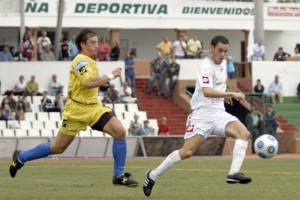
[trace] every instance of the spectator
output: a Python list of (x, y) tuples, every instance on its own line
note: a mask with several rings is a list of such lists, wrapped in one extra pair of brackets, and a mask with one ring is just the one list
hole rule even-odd
[(228, 55), (227, 60), (227, 71), (228, 79), (235, 79), (236, 77), (235, 67), (234, 64), (233, 57)]
[(9, 49), (10, 54), (13, 56), (14, 56), (14, 46), (10, 46)]
[(25, 120), (25, 118), (24, 113), (26, 112), (26, 108), (25, 104), (21, 101), (19, 103), (18, 101), (16, 112), (16, 120), (20, 121), (21, 120)]
[(43, 93), (43, 98), (41, 100), (41, 105), (42, 111), (47, 112), (51, 112), (56, 110), (54, 105), (50, 98), (48, 98), (48, 93), (49, 92), (45, 91)]
[(50, 45), (46, 45), (44, 48), (44, 50), (40, 55), (40, 60), (43, 61), (56, 61), (56, 58), (53, 52), (50, 48)]
[(136, 113), (134, 116), (134, 120), (132, 121), (131, 122), (129, 129), (129, 134), (136, 136), (146, 135), (145, 134), (145, 133), (143, 129), (142, 124), (138, 122), (139, 118), (139, 117)]
[(118, 61), (119, 59), (120, 53), (120, 49), (119, 45), (117, 41), (115, 41), (112, 49), (111, 50), (109, 57), (110, 55), (110, 61)]
[(1, 108), (2, 108), (4, 115), (7, 120), (13, 120), (15, 119), (14, 112), (12, 112), (11, 107), (10, 109), (9, 103), (7, 98), (4, 98), (2, 102)]
[(184, 41), (184, 37), (181, 35), (179, 35), (178, 40), (173, 43), (173, 49), (174, 55), (176, 59), (183, 59), (185, 55), (185, 53), (187, 46), (186, 42)]
[(189, 40), (187, 44), (187, 54), (188, 58), (193, 59), (197, 58), (197, 57), (202, 51), (202, 47), (201, 43), (198, 38), (198, 36), (199, 35), (195, 34), (194, 33), (193, 38), (189, 39)]
[(265, 45), (264, 47), (262, 39), (258, 39), (257, 43), (254, 44), (253, 49), (252, 61), (263, 61), (265, 50)]
[(135, 98), (135, 72), (134, 67), (135, 69), (135, 64), (133, 56), (131, 54), (127, 54), (125, 60), (124, 59), (125, 65), (125, 73), (126, 79), (130, 88), (131, 88), (133, 98), (134, 96)]
[(47, 38), (47, 33), (46, 31), (42, 31), (42, 33), (40, 37), (39, 37), (37, 41), (38, 45), (38, 52), (40, 57), (42, 53), (43, 53), (46, 46), (49, 46), (49, 50), (50, 48), (52, 43), (51, 42), (50, 38), (48, 36)]
[(23, 102), (23, 104), (24, 104), (26, 109), (24, 110), (27, 112), (31, 112), (32, 111), (30, 102), (27, 100), (27, 97), (25, 93), (23, 93), (19, 101), (19, 102)]
[(128, 86), (128, 82), (126, 81), (124, 81), (122, 89), (120, 91), (120, 102), (123, 103), (133, 103), (132, 98), (131, 100), (132, 91), (130, 87)]
[(61, 56), (61, 60), (64, 61), (70, 61), (69, 51), (69, 47), (68, 40), (65, 38), (63, 38), (63, 40), (60, 46), (61, 50), (60, 48)]
[(263, 121), (263, 117), (261, 113), (257, 110), (257, 108), (253, 106), (251, 111), (246, 117), (245, 123), (247, 128), (251, 135), (252, 145), (252, 150), (254, 153), (254, 143), (257, 138), (261, 135), (261, 125)]
[(98, 60), (101, 61), (108, 61), (108, 56), (110, 51), (110, 47), (108, 43), (107, 44), (107, 40), (106, 37), (101, 37), (99, 46), (98, 47), (98, 51), (97, 56), (98, 54)]
[(2, 44), (0, 46), (0, 52), (3, 51), (5, 46), (9, 46), (8, 42), (5, 38), (3, 39), (2, 40)]
[(158, 51), (159, 50), (161, 54), (161, 59), (167, 63), (167, 65), (170, 61), (171, 55), (172, 55), (172, 51), (173, 47), (172, 48), (172, 43), (169, 41), (168, 36), (164, 36), (163, 39), (162, 43), (161, 41), (156, 47)]
[(4, 108), (0, 107), (0, 120), (7, 120), (7, 118), (4, 112), (3, 113), (3, 109)]
[(159, 135), (170, 135), (169, 132), (169, 127), (167, 123), (167, 119), (166, 117), (162, 117), (161, 124), (159, 124), (158, 136)]
[(27, 60), (26, 56), (24, 52), (24, 49), (22, 45), (20, 45), (18, 50), (19, 51), (14, 54), (14, 59), (13, 57), (14, 61), (28, 61), (28, 58)]
[[(189, 39), (188, 35), (185, 35), (184, 37), (184, 41), (186, 44), (187, 47), (187, 44), (189, 40)], [(184, 53), (184, 58), (187, 59), (188, 57), (187, 52), (187, 48), (186, 46), (185, 55)]]
[(276, 52), (274, 56), (273, 61), (284, 61), (287, 59), (285, 58), (290, 56), (290, 54), (289, 54), (285, 52), (284, 52), (282, 47), (279, 47), (277, 52)]
[(39, 86), (37, 82), (35, 80), (36, 78), (33, 74), (31, 77), (31, 80), (27, 82), (26, 90), (28, 95), (33, 96), (38, 95), (42, 95), (39, 92)]
[(5, 61), (3, 62), (7, 61), (11, 61), (13, 60), (12, 55), (9, 51), (9, 49), (8, 45), (6, 45), (3, 47), (3, 51), (0, 52), (0, 61)]
[(63, 93), (63, 90), (64, 86), (60, 83), (57, 81), (57, 76), (58, 75), (54, 74), (52, 76), (52, 81), (50, 82), (51, 94), (53, 96), (57, 96), (58, 93)]
[(109, 103), (118, 103), (119, 99), (119, 95), (118, 92), (115, 87), (115, 84), (111, 83), (110, 82), (109, 87), (106, 91), (105, 94), (103, 101), (104, 99), (104, 102)]
[(75, 42), (76, 42), (76, 35), (72, 35), (72, 38), (69, 42), (69, 52), (70, 60), (72, 60), (77, 56), (78, 52), (78, 48)]
[(180, 69), (180, 65), (177, 63), (175, 58), (172, 58), (172, 60), (171, 64), (168, 65), (166, 70), (167, 76), (166, 74), (166, 79), (165, 83), (166, 87), (166, 96), (167, 98), (171, 98), (172, 94), (172, 90), (175, 84), (178, 79)]
[(278, 97), (279, 101), (279, 103), (283, 103), (283, 86), (281, 82), (279, 82), (279, 75), (275, 75), (275, 78), (274, 82), (271, 83), (269, 89), (270, 93), (271, 101), (274, 105), (275, 102), (276, 104), (275, 97)]
[(154, 128), (149, 125), (149, 120), (148, 119), (144, 121), (144, 126), (143, 127), (145, 135), (154, 135)]
[(163, 75), (166, 70), (167, 64), (164, 60), (161, 59), (161, 53), (157, 53), (157, 58), (155, 59), (150, 63), (151, 67), (151, 76), (149, 80), (149, 84), (147, 90), (146, 89), (146, 94), (150, 94), (152, 91), (153, 85), (156, 80), (158, 80), (158, 86), (157, 95), (160, 96), (162, 95), (162, 91)]
[(265, 111), (264, 118), (265, 124), (266, 134), (269, 134), (273, 136), (278, 140), (277, 131), (277, 127), (278, 129), (279, 124), (277, 120), (277, 115), (273, 109), (272, 109), (271, 105), (269, 105), (267, 111), (266, 113)]
[(22, 75), (19, 76), (19, 81), (15, 84), (14, 93), (14, 95), (21, 95), (25, 93), (26, 93), (26, 84), (24, 80), (24, 76)]
[(56, 96), (54, 103), (54, 105), (57, 111), (63, 112), (65, 103), (65, 99), (63, 98), (62, 93), (58, 93)]
[(4, 99), (6, 99), (11, 111), (15, 113), (17, 108), (17, 103), (15, 99), (14, 98), (13, 92), (9, 92), (11, 93), (8, 93), (6, 98)]
[(256, 85), (254, 87), (254, 92), (257, 93), (264, 93), (264, 87), (261, 83), (261, 80), (259, 79), (257, 79)]
[(24, 34), (23, 38), (23, 42), (22, 45), (24, 49), (24, 56), (28, 59), (26, 60), (31, 61), (33, 56), (34, 48), (34, 43), (28, 31), (27, 30)]
[(295, 57), (300, 57), (300, 51), (298, 47), (296, 46), (294, 49), (295, 56), (294, 54)]

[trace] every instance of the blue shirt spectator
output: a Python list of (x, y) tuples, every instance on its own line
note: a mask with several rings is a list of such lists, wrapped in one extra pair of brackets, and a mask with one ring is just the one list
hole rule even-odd
[(71, 60), (73, 60), (76, 56), (78, 53), (78, 49), (75, 42), (76, 40), (76, 35), (74, 35), (73, 34), (72, 39), (73, 40), (69, 41), (69, 55)]
[(233, 60), (233, 57), (232, 56), (228, 56), (227, 63), (227, 69), (228, 77), (229, 79), (233, 79), (236, 78), (235, 75), (235, 68)]
[(3, 61), (12, 61), (13, 58), (11, 53), (9, 51), (9, 47), (8, 46), (4, 46), (3, 52), (2, 50), (0, 53), (0, 60)]

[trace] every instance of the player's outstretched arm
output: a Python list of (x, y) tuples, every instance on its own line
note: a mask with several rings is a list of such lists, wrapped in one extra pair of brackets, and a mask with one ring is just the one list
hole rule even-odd
[(122, 69), (121, 68), (117, 68), (113, 70), (111, 74), (100, 76), (102, 77), (96, 77), (92, 79), (88, 82), (85, 85), (85, 87), (89, 89), (97, 87), (99, 87), (104, 84), (120, 76), (122, 71)]

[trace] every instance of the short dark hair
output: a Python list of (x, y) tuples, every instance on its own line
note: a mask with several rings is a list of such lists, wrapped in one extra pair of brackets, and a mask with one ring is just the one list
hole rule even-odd
[(220, 35), (216, 36), (211, 40), (211, 45), (215, 47), (220, 43), (225, 44), (229, 44), (229, 40), (225, 37)]
[(75, 42), (77, 47), (79, 50), (80, 51), (82, 50), (81, 47), (80, 43), (82, 42), (86, 43), (89, 38), (97, 35), (96, 34), (94, 31), (93, 31), (89, 29), (85, 28), (86, 29), (82, 29), (78, 34), (76, 37), (76, 42)]

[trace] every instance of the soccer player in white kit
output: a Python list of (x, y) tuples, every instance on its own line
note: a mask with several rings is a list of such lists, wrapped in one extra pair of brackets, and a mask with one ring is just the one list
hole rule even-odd
[(150, 196), (154, 185), (158, 178), (177, 163), (184, 159), (191, 157), (198, 148), (202, 141), (208, 137), (212, 133), (219, 135), (227, 136), (236, 138), (235, 147), (234, 145), (232, 163), (226, 181), (228, 183), (238, 183), (245, 184), (251, 182), (252, 178), (244, 176), (240, 171), (240, 169), (245, 157), (248, 141), (250, 135), (246, 127), (235, 117), (225, 111), (224, 102), (232, 104), (232, 98), (244, 101), (245, 97), (243, 93), (227, 91), (226, 81), (227, 77), (226, 65), (224, 61), (228, 55), (229, 45), (228, 39), (223, 36), (216, 36), (211, 40), (210, 49), (210, 56), (205, 59), (201, 64), (200, 68), (197, 73), (196, 82), (196, 87), (190, 103), (191, 105), (192, 113), (188, 116), (186, 124), (185, 141), (182, 148), (174, 151), (166, 157), (166, 158), (156, 169), (147, 171), (143, 189), (145, 195)]

